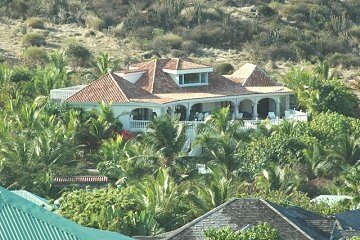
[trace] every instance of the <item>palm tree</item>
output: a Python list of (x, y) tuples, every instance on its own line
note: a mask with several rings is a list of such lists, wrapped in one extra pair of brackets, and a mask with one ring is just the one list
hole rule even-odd
[(306, 175), (310, 181), (316, 178), (322, 177), (325, 176), (331, 176), (332, 170), (334, 166), (333, 163), (328, 161), (324, 160), (326, 158), (325, 153), (326, 152), (322, 149), (321, 145), (314, 144), (303, 151), (303, 157), (306, 170)]
[(289, 193), (296, 189), (300, 184), (300, 180), (295, 172), (294, 172), (289, 165), (283, 167), (274, 164), (257, 175), (256, 180), (256, 186), (261, 190), (267, 191), (276, 190), (280, 190)]
[(181, 210), (183, 197), (187, 190), (187, 186), (184, 184), (176, 184), (176, 183), (169, 173), (169, 169), (165, 168), (159, 168), (155, 176), (150, 176), (146, 177), (140, 181), (135, 182), (136, 193), (134, 195), (135, 200), (142, 206), (142, 209), (152, 214), (160, 225), (164, 227), (167, 231), (175, 228), (185, 223), (185, 215)]
[(351, 166), (352, 166), (357, 163), (360, 159), (360, 139), (357, 135), (351, 134), (343, 134), (334, 139), (334, 140), (333, 144), (332, 144), (327, 156), (327, 161), (335, 162), (336, 163), (340, 165), (343, 164), (347, 164)]
[(155, 118), (149, 123), (148, 128), (149, 131), (142, 136), (144, 137), (143, 142), (153, 146), (154, 150), (158, 151), (159, 154), (164, 160), (163, 164), (168, 167), (175, 167), (175, 161), (181, 153), (184, 145), (186, 141), (185, 128), (184, 124), (180, 123), (178, 118), (170, 116), (166, 114)]
[(119, 59), (117, 60), (112, 60), (108, 54), (109, 53), (100, 53), (98, 57), (96, 59), (96, 65), (100, 74), (100, 75), (104, 75), (107, 73), (111, 72), (118, 67), (119, 63)]
[(110, 138), (110, 139), (103, 141), (100, 147), (98, 156), (100, 161), (97, 168), (99, 169), (101, 173), (117, 181), (121, 185), (129, 181), (143, 178), (144, 176), (154, 174), (159, 165), (159, 158), (158, 156), (151, 146), (144, 144), (136, 139), (125, 142), (119, 134), (115, 139)]
[(195, 183), (192, 186), (193, 190), (188, 193), (187, 197), (192, 205), (194, 205), (195, 216), (196, 215), (198, 216), (205, 213), (227, 201), (238, 194), (239, 190), (240, 184), (236, 179), (236, 177), (229, 172), (226, 166), (222, 165), (211, 167), (210, 173), (203, 176), (200, 176), (198, 180), (193, 182)]
[(198, 145), (202, 146), (203, 150), (202, 156), (207, 162), (214, 163), (219, 163), (223, 164), (227, 167), (229, 171), (233, 171), (239, 168), (241, 161), (239, 154), (238, 154), (243, 145), (242, 141), (240, 140), (244, 138), (244, 132), (241, 131), (242, 122), (240, 121), (229, 120), (229, 108), (224, 108), (215, 112), (198, 130), (194, 145)]

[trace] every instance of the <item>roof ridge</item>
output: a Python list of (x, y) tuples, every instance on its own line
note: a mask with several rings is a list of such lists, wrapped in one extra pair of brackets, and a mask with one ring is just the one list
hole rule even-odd
[[(259, 199), (259, 200), (273, 211), (281, 217), (287, 222), (291, 225), (296, 229), (299, 231), (305, 236), (312, 240), (316, 240), (308, 234), (297, 225), (294, 223), (284, 215), (278, 210), (270, 204), (270, 203), (263, 199)], [(281, 205), (280, 207), (282, 207)]]
[(177, 58), (176, 70), (177, 69), (179, 69), (180, 61), (181, 61), (180, 58)]
[(152, 95), (153, 91), (155, 82), (156, 71), (158, 62), (157, 59), (154, 59), (154, 67), (153, 71), (152, 82), (150, 88), (150, 92)]
[(188, 223), (177, 229), (169, 232), (170, 233), (166, 238), (165, 236), (164, 240), (169, 240), (175, 236), (179, 234), (186, 229), (190, 228), (190, 227), (199, 222), (205, 218), (221, 209), (231, 203), (240, 199), (242, 198), (233, 198), (228, 201), (216, 207), (202, 215)]
[(119, 85), (119, 83), (115, 78), (117, 77), (122, 80), (123, 78), (119, 76), (116, 75), (116, 77), (113, 76), (114, 73), (111, 72), (107, 73), (109, 74), (111, 78), (115, 83), (115, 84), (120, 92), (122, 94), (123, 94), (128, 102), (130, 102), (130, 100), (123, 90), (121, 88)]

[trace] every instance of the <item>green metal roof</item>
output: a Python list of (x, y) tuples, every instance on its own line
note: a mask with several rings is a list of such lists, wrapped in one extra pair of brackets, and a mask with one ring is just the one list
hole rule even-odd
[(49, 210), (52, 211), (56, 210), (57, 208), (55, 205), (49, 204), (48, 200), (45, 199), (32, 193), (25, 190), (13, 190), (11, 192), (16, 194), (21, 197), (27, 200), (36, 204), (36, 205), (44, 207)]
[(13, 240), (131, 240), (132, 238), (117, 233), (89, 228), (84, 227), (58, 215), (53, 213), (45, 208), (37, 205), (1, 187), (0, 188), (0, 239)]

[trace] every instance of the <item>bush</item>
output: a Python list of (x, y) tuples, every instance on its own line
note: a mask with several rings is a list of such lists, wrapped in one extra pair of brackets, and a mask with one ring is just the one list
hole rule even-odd
[(39, 33), (27, 33), (29, 34), (25, 34), (22, 38), (22, 42), (25, 47), (34, 46), (40, 47), (41, 46), (45, 44), (45, 36), (43, 34)]
[(335, 53), (328, 59), (330, 65), (334, 67), (341, 65), (342, 65), (347, 68), (351, 67), (351, 66), (355, 67), (359, 67), (360, 65), (360, 57), (349, 54)]
[(88, 14), (85, 18), (85, 20), (87, 27), (92, 28), (95, 30), (101, 30), (106, 27), (106, 25), (105, 21), (96, 16), (97, 15), (92, 14)]
[(70, 43), (66, 51), (66, 54), (74, 60), (77, 65), (82, 66), (86, 65), (86, 63), (90, 61), (91, 55), (92, 55), (88, 48), (77, 43)]
[(45, 49), (37, 47), (29, 47), (24, 51), (23, 56), (25, 64), (32, 66), (40, 65), (44, 65), (48, 60), (48, 56), (45, 50)]
[(276, 14), (276, 13), (272, 8), (265, 4), (261, 4), (258, 8), (257, 11), (258, 9), (259, 14), (266, 17), (270, 17)]
[(34, 18), (30, 18), (25, 22), (31, 27), (37, 29), (45, 29), (45, 19), (37, 17), (32, 17)]
[(360, 26), (355, 26), (351, 28), (350, 31), (350, 35), (358, 39), (359, 41), (360, 39)]
[(198, 52), (199, 52), (200, 46), (197, 42), (189, 40), (188, 40), (181, 42), (181, 46), (180, 49), (184, 52), (189, 55), (189, 54), (194, 53), (194, 54)]
[(32, 71), (27, 68), (21, 67), (15, 67), (11, 75), (10, 80), (13, 82), (25, 82), (30, 81), (33, 75)]
[(216, 71), (220, 74), (223, 75), (228, 75), (233, 73), (235, 69), (234, 68), (231, 64), (227, 63), (220, 63), (215, 66)]
[(277, 229), (272, 228), (271, 225), (265, 222), (260, 222), (260, 223), (256, 225), (249, 228), (248, 230), (244, 231), (235, 231), (230, 228), (226, 227), (225, 228), (215, 229), (211, 228), (204, 231), (206, 238), (204, 239), (209, 240), (256, 240), (260, 239), (265, 240), (279, 240), (280, 238), (279, 234)]
[(296, 57), (295, 53), (293, 51), (288, 45), (284, 45), (280, 46), (273, 45), (264, 50), (264, 56), (266, 56), (266, 58), (272, 60), (272, 61), (281, 60), (295, 59)]

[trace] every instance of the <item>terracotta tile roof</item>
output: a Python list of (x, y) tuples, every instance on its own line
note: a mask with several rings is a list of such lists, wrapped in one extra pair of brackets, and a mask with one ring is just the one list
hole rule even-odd
[(246, 63), (239, 69), (233, 73), (230, 77), (233, 81), (240, 83), (244, 86), (277, 86), (280, 85), (273, 80), (272, 80), (268, 74), (263, 70), (256, 65), (250, 63)]
[(64, 101), (69, 102), (104, 102), (109, 103), (111, 102), (116, 103), (129, 102), (133, 101), (140, 102), (144, 101), (163, 102), (163, 100), (144, 90), (140, 88), (126, 80), (113, 73), (108, 73), (92, 83), (83, 89), (71, 96)]
[(172, 70), (185, 70), (203, 68), (209, 68), (209, 66), (192, 62), (190, 59), (174, 58), (170, 58), (164, 66), (163, 69)]
[(77, 183), (106, 183), (110, 182), (108, 178), (105, 176), (72, 176), (68, 177), (54, 177), (53, 182), (55, 184), (60, 184)]
[(162, 70), (166, 68), (177, 69), (189, 69), (199, 67), (209, 67), (204, 65), (194, 63), (188, 60), (170, 58), (168, 59), (159, 59), (133, 65), (130, 72), (137, 72), (142, 71), (144, 72), (138, 80), (134, 84), (113, 73), (108, 73), (83, 89), (70, 97), (65, 101), (78, 103), (83, 102), (112, 102), (116, 103), (137, 102), (146, 102), (162, 104), (181, 100), (227, 96), (233, 96), (249, 94), (274, 93), (291, 93), (290, 89), (278, 84), (269, 77), (265, 72), (255, 65), (251, 64), (246, 64), (232, 75), (228, 76), (222, 76), (214, 72), (208, 74), (208, 85), (180, 87), (169, 74)]
[(148, 71), (134, 84), (149, 92), (154, 94), (159, 93), (163, 93), (182, 92), (181, 87), (176, 84), (169, 74), (166, 73), (162, 70), (166, 64), (171, 60), (169, 59), (161, 59), (157, 60), (154, 60), (143, 65), (139, 69)]

